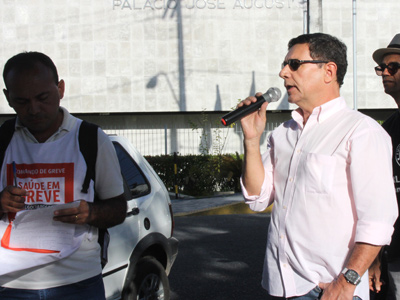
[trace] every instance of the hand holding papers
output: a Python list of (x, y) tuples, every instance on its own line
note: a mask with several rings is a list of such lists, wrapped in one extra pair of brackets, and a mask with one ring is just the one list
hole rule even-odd
[(45, 208), (33, 210), (25, 210), (17, 213), (15, 218), (5, 231), (0, 233), (2, 246), (0, 249), (0, 275), (41, 265), (65, 258), (75, 252), (79, 247), (87, 233), (87, 229), (83, 226), (54, 221), (53, 216), (55, 210), (79, 206), (80, 201), (71, 203), (58, 205)]
[(80, 206), (78, 201), (66, 204), (53, 206), (45, 208), (33, 210), (26, 210), (18, 212), (13, 223), (10, 237), (9, 248), (23, 248), (59, 251), (71, 245), (75, 232), (75, 224), (64, 223), (53, 220), (54, 212), (56, 210)]

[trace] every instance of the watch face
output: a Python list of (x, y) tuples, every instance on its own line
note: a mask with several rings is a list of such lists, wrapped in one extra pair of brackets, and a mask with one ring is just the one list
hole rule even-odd
[(356, 284), (358, 279), (359, 279), (359, 277), (358, 273), (353, 270), (348, 270), (345, 274), (345, 278), (351, 283)]

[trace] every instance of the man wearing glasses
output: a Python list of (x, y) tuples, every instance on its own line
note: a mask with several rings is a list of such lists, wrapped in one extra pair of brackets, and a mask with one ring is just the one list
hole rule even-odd
[[(339, 95), (347, 67), (346, 46), (336, 38), (326, 34), (317, 33), (302, 35), (291, 40), (279, 76), (284, 80), (289, 102), (299, 106), (292, 113), (292, 119), (284, 123), (272, 132), (268, 139), (267, 151), (262, 156), (260, 150), (260, 137), (265, 128), (267, 102), (259, 110), (241, 119), (244, 136), (244, 146), (245, 152), (242, 179), (242, 190), (246, 201), (252, 210), (261, 211), (273, 203), (263, 274), (262, 285), (274, 299), (336, 299), (369, 298), (368, 269), (383, 245), (389, 244), (397, 214), (397, 204), (392, 180), (391, 151), (390, 138), (376, 121), (347, 107), (345, 100)], [(240, 103), (239, 107), (256, 101), (256, 97), (249, 97)]]
[[(385, 93), (393, 97), (398, 107), (400, 107), (400, 72), (398, 72), (400, 65), (400, 34), (397, 34), (386, 48), (377, 49), (373, 54), (373, 59), (378, 65), (375, 69), (376, 74), (382, 77), (382, 81)], [(384, 258), (382, 261), (384, 267), (387, 268), (388, 283), (387, 290), (387, 299), (400, 299), (400, 222), (398, 219), (395, 224), (395, 228), (390, 246), (385, 247)], [(383, 128), (391, 135), (393, 151), (393, 161), (392, 159), (394, 181), (396, 189), (397, 200), (399, 203), (400, 197), (400, 111), (396, 110), (383, 124)], [(379, 291), (381, 286), (379, 267), (381, 255), (379, 256), (372, 270), (377, 271), (374, 277), (376, 288)]]

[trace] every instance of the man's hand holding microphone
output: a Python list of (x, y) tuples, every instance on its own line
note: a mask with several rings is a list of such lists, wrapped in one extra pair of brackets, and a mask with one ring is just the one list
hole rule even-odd
[(271, 88), (264, 94), (258, 93), (254, 96), (249, 97), (242, 101), (237, 105), (237, 109), (229, 113), (222, 118), (221, 122), (226, 126), (237, 120), (241, 119), (241, 124), (244, 136), (244, 149), (245, 153), (244, 158), (244, 163), (242, 173), (242, 179), (249, 195), (259, 195), (261, 190), (261, 186), (264, 179), (264, 169), (261, 157), (260, 148), (260, 138), (265, 128), (266, 120), (266, 111), (268, 104), (279, 100), (281, 96), (281, 91), (277, 88)]
[[(240, 102), (235, 110), (227, 114), (222, 117), (221, 121), (223, 125), (227, 126), (238, 120), (242, 120), (241, 124), (242, 124), (243, 131), (246, 139), (250, 139), (257, 136), (260, 137), (265, 128), (266, 118), (266, 108), (270, 102), (275, 102), (279, 100), (281, 96), (281, 91), (275, 87), (271, 87), (265, 94), (259, 93), (258, 92), (255, 96), (251, 96)], [(254, 133), (256, 136), (252, 137)], [(254, 112), (258, 112), (254, 114)]]

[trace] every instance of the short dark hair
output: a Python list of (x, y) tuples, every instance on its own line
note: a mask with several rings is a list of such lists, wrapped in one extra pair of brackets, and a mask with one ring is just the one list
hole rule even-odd
[(311, 34), (304, 34), (290, 40), (288, 44), (288, 49), (292, 48), (295, 44), (308, 44), (309, 48), (310, 55), (313, 59), (318, 60), (324, 60), (328, 61), (333, 62), (337, 65), (337, 81), (340, 87), (343, 85), (344, 79), (347, 69), (348, 64), (347, 59), (347, 48), (345, 44), (337, 38), (328, 34), (320, 33), (315, 33)]
[(6, 63), (4, 67), (3, 74), (3, 79), (7, 89), (6, 76), (13, 70), (17, 71), (21, 71), (33, 69), (39, 63), (43, 64), (46, 67), (50, 69), (53, 74), (54, 80), (57, 85), (59, 80), (57, 69), (53, 61), (46, 55), (42, 53), (38, 52), (22, 52), (10, 58)]

